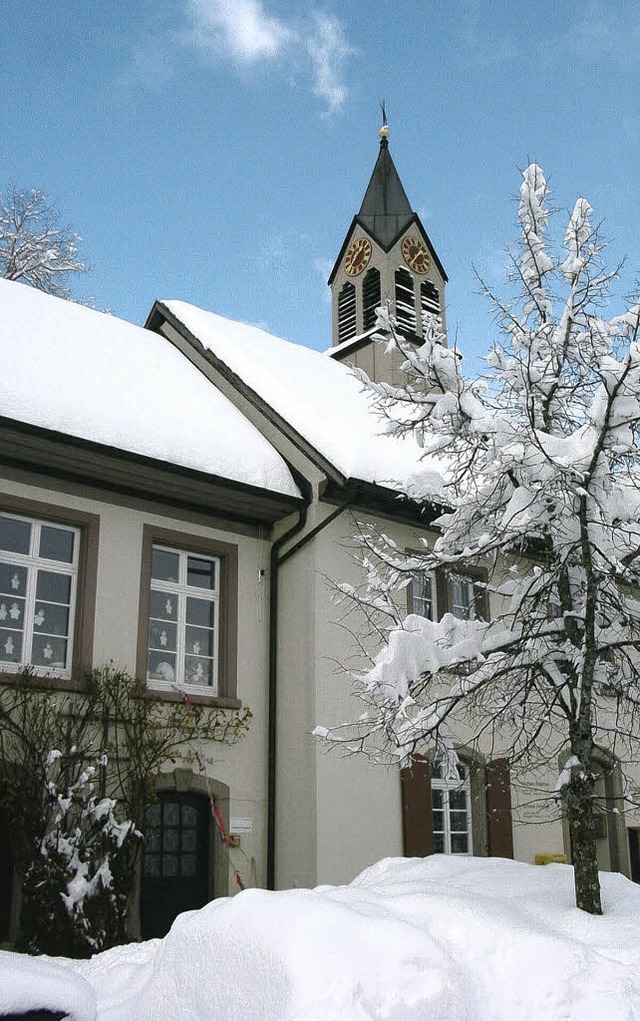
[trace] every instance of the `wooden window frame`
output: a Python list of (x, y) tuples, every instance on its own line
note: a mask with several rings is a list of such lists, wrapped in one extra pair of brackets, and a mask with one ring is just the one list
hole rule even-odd
[[(193, 704), (217, 705), (228, 708), (239, 708), (241, 704), (237, 697), (238, 578), (238, 549), (236, 545), (188, 533), (178, 532), (145, 524), (143, 533), (136, 675), (142, 679), (148, 692), (170, 701), (182, 701), (185, 691)], [(176, 682), (175, 687), (170, 688), (147, 682), (148, 630), (151, 581), (152, 549), (154, 545), (168, 547), (177, 551), (213, 558), (219, 561), (219, 625), (217, 663), (218, 691), (212, 694), (207, 685), (193, 685)]]
[[(87, 673), (93, 668), (93, 659), (100, 521), (99, 516), (69, 508), (6, 494), (0, 494), (0, 511), (43, 522), (70, 527), (79, 530), (79, 548), (76, 579), (75, 604), (72, 610), (72, 632), (74, 636), (70, 669), (64, 673), (48, 674), (39, 670), (34, 675), (34, 683), (69, 688), (80, 688), (84, 686)], [(8, 670), (4, 666), (0, 676), (0, 680), (11, 681), (24, 665), (16, 665), (16, 670)]]
[[(474, 586), (475, 601), (474, 606), (474, 618), (489, 621), (489, 608), (486, 587), (487, 575), (486, 571), (480, 568), (469, 568), (465, 567), (452, 570), (439, 569), (435, 571), (413, 572), (429, 574), (432, 579), (432, 600), (435, 612), (432, 619), (437, 623), (446, 612), (452, 613), (452, 603), (450, 582), (450, 575), (457, 575), (470, 581)], [(414, 592), (413, 579), (407, 587), (407, 609), (409, 613), (417, 612), (414, 606)]]

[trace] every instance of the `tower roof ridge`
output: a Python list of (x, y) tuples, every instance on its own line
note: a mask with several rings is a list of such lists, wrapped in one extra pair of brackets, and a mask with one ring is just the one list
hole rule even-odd
[(414, 214), (388, 147), (388, 133), (381, 133), (380, 147), (376, 163), (359, 211), (358, 217), (374, 239), (385, 248), (408, 224)]

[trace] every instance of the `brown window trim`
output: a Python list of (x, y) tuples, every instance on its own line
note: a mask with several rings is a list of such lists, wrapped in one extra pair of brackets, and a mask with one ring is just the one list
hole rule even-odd
[(188, 533), (179, 532), (145, 524), (143, 533), (140, 600), (136, 673), (144, 682), (148, 695), (170, 701), (182, 701), (182, 696), (179, 691), (163, 691), (147, 686), (147, 641), (151, 576), (151, 554), (153, 543), (159, 543), (180, 550), (208, 556), (216, 556), (220, 561), (220, 598), (218, 680), (218, 694), (209, 694), (205, 685), (202, 692), (189, 691), (189, 700), (194, 704), (214, 705), (226, 708), (240, 708), (241, 704), (237, 697), (238, 572), (238, 547), (232, 544)]
[[(38, 675), (34, 677), (34, 686), (59, 687), (80, 690), (84, 687), (87, 673), (92, 669), (95, 619), (100, 516), (53, 504), (41, 502), (2, 493), (0, 497), (0, 510), (25, 516), (72, 526), (80, 530), (80, 540), (74, 625), (74, 644), (71, 667), (71, 680)], [(12, 672), (3, 672), (0, 679), (9, 681), (16, 675)]]

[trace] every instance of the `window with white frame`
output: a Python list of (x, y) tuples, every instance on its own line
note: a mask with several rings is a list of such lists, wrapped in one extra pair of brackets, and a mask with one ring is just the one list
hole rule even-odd
[(436, 620), (436, 590), (435, 577), (432, 573), (425, 571), (417, 572), (412, 576), (411, 587), (411, 612), (417, 614), (430, 620)]
[(74, 620), (78, 575), (79, 529), (61, 524), (2, 512), (0, 516), (0, 670), (15, 672), (22, 665), (29, 665), (37, 674), (50, 674), (67, 678), (71, 676)]
[(472, 841), (469, 768), (461, 761), (454, 768), (442, 759), (433, 763), (431, 782), (434, 852), (449, 854), (473, 854)]
[(220, 579), (221, 567), (219, 558), (206, 556), (161, 545), (153, 544), (151, 556), (151, 576), (149, 601), (147, 677), (152, 687), (171, 688), (174, 684), (186, 689), (196, 685), (196, 690), (206, 687), (209, 692), (217, 693), (220, 608)]
[(450, 612), (456, 617), (460, 619), (473, 619), (475, 616), (475, 584), (473, 578), (468, 576), (452, 574), (448, 579), (450, 607)]

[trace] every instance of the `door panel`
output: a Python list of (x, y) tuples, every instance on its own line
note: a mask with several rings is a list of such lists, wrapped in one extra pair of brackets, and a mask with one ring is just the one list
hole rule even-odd
[(213, 895), (209, 877), (213, 874), (210, 861), (211, 839), (211, 818), (209, 800), (204, 796), (171, 792), (162, 795), (148, 810), (142, 871), (141, 894), (141, 932), (144, 939), (165, 936), (178, 913), (201, 908)]

